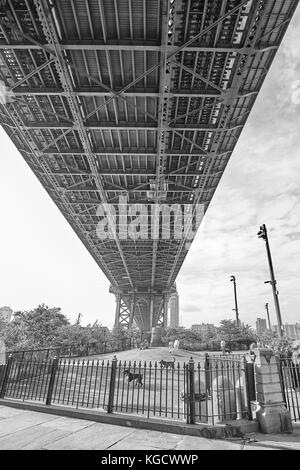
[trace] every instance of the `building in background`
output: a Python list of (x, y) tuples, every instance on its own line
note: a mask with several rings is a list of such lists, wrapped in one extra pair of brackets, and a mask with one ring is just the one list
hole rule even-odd
[(13, 314), (13, 310), (9, 307), (8, 306), (4, 306), (0, 308), (0, 320), (4, 320), (5, 321), (10, 322)]
[(203, 323), (201, 324), (195, 324), (191, 326), (191, 329), (196, 332), (200, 334), (202, 339), (208, 338), (216, 333), (216, 328), (214, 324), (209, 324)]
[(277, 336), (279, 334), (279, 330), (278, 325), (272, 325), (272, 332), (276, 334)]
[(256, 324), (256, 331), (257, 335), (262, 335), (266, 333), (268, 329), (267, 328), (267, 323), (266, 319), (258, 318), (257, 317)]
[(179, 298), (177, 290), (171, 294), (169, 301), (169, 327), (172, 328), (178, 328), (179, 326)]
[[(289, 339), (291, 340), (300, 339), (300, 324), (298, 323), (294, 324), (285, 324), (284, 327), (284, 336)], [(279, 330), (277, 325), (272, 325), (272, 332), (278, 335)]]
[(284, 332), (286, 337), (290, 339), (300, 339), (300, 324), (296, 323), (297, 324), (285, 324), (284, 327)]

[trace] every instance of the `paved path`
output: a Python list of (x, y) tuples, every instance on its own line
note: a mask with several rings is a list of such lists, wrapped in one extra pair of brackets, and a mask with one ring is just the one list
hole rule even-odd
[(54, 415), (0, 406), (0, 449), (18, 450), (22, 449), (77, 450), (130, 450), (234, 450), (249, 450), (300, 449), (300, 425), (294, 427), (294, 434), (268, 435), (257, 434), (248, 437), (257, 439), (259, 442), (250, 442), (243, 445), (242, 439), (230, 440), (214, 440), (190, 436), (183, 436), (175, 434), (144, 430), (100, 423), (72, 418), (58, 417)]

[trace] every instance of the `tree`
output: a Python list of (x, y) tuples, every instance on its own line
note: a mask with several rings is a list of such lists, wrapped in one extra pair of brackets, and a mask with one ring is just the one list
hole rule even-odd
[(183, 327), (179, 327), (177, 328), (168, 328), (167, 327), (165, 336), (163, 337), (164, 341), (169, 342), (173, 341), (176, 339), (187, 342), (192, 342), (201, 341), (201, 335), (197, 332), (191, 329), (188, 329)]
[(61, 313), (61, 309), (56, 307), (50, 308), (44, 304), (43, 304), (30, 311), (21, 312), (15, 316), (14, 321), (20, 324), (24, 330), (24, 332), (28, 339), (29, 343), (36, 348), (39, 347), (47, 347), (48, 345), (53, 343), (58, 336), (61, 328), (70, 324), (70, 323), (66, 316)]
[(255, 340), (255, 335), (253, 330), (251, 326), (246, 324), (246, 325), (237, 326), (235, 320), (228, 319), (220, 320), (220, 325), (218, 329), (218, 339), (223, 339), (226, 341), (234, 341), (249, 340), (247, 341)]
[(30, 311), (19, 311), (14, 314), (13, 320), (6, 325), (2, 325), (1, 329), (4, 339), (7, 349), (36, 349), (51, 346), (56, 340), (62, 328), (71, 325), (69, 321), (61, 312), (61, 308), (50, 308), (44, 304), (43, 304)]
[(82, 350), (108, 342), (112, 346), (116, 346), (123, 340), (133, 339), (140, 340), (140, 330), (134, 326), (128, 329), (120, 328), (109, 331), (108, 327), (104, 327), (97, 321), (84, 327), (80, 323), (81, 314), (79, 314), (74, 324), (71, 324), (68, 318), (61, 313), (61, 309), (56, 307), (50, 308), (43, 303), (36, 308), (29, 311), (22, 311), (16, 312), (12, 321), (8, 323), (0, 320), (0, 338), (5, 344), (8, 350), (38, 349), (49, 348), (56, 348), (67, 346)]
[(111, 344), (112, 345), (116, 347), (119, 344), (123, 342), (125, 345), (125, 340), (129, 343), (129, 339), (130, 340), (137, 343), (140, 341), (141, 337), (141, 332), (139, 328), (134, 325), (130, 326), (132, 327), (126, 328), (122, 326), (116, 327), (114, 327), (112, 331), (107, 334), (107, 339)]

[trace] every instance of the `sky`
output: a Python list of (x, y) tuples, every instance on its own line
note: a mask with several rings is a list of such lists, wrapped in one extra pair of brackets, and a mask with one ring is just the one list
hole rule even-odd
[[(300, 93), (297, 89), (300, 85), (300, 7), (295, 14), (236, 147), (184, 263), (177, 279), (180, 310), (180, 325), (187, 327), (199, 323), (213, 323), (217, 326), (222, 319), (235, 319), (233, 288), (230, 276), (236, 276), (240, 321), (255, 326), (256, 317), (266, 318), (265, 303), (269, 303), (271, 322), (277, 324), (271, 286), (263, 282), (270, 279), (265, 244), (257, 235), (260, 224), (267, 224), (283, 323), (300, 323)], [(0, 241), (0, 306), (9, 305), (14, 311), (32, 309), (42, 302), (51, 307), (60, 307), (65, 315), (73, 322), (81, 312), (83, 325), (97, 321), (111, 328), (114, 320), (115, 308), (115, 297), (108, 292), (109, 282), (0, 126), (0, 210), (1, 218)]]

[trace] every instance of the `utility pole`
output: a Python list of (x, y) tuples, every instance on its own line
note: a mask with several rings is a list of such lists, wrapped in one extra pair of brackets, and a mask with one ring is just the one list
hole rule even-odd
[(279, 293), (276, 287), (276, 283), (273, 266), (270, 248), (268, 238), (266, 225), (264, 224), (260, 226), (260, 229), (257, 235), (265, 241), (268, 260), (271, 280), (269, 281), (265, 281), (265, 283), (271, 283), (273, 295), (276, 313), (280, 339), (282, 338), (284, 332), (282, 322), (280, 309), (278, 295)]
[(269, 328), (270, 332), (272, 332), (270, 319), (268, 305), (270, 304), (266, 303), (265, 306), (265, 307), (267, 314)]
[(235, 305), (235, 309), (233, 309), (236, 313), (236, 325), (239, 326), (240, 326), (239, 314), (238, 312), (237, 295), (236, 284), (236, 280), (235, 276), (232, 275), (230, 279), (231, 282), (233, 282), (234, 288), (234, 293)]

